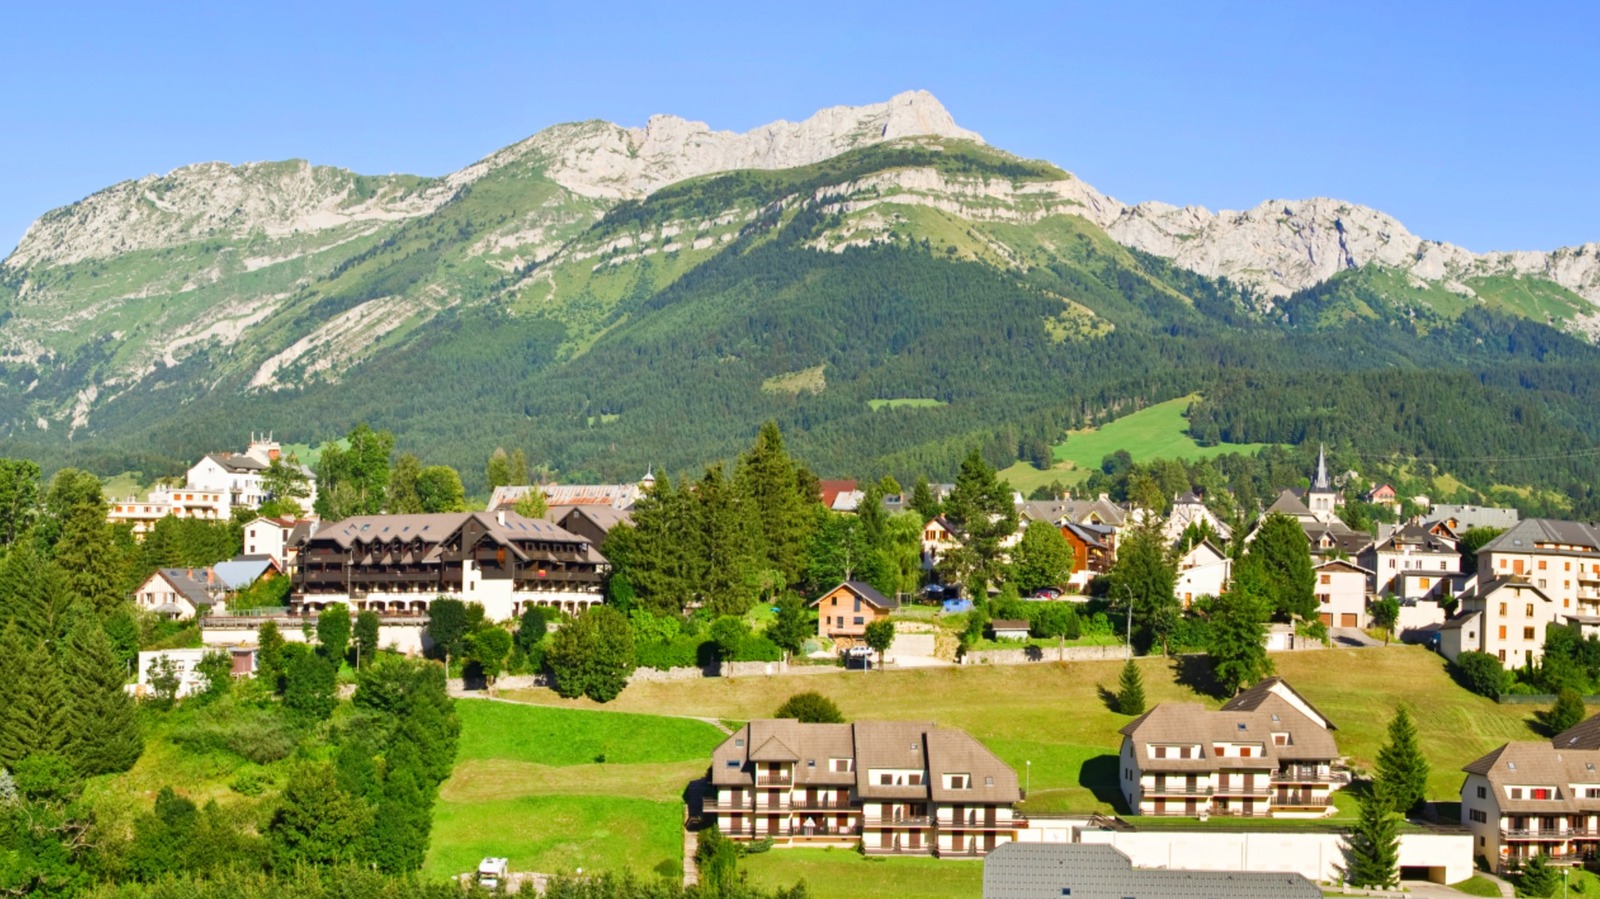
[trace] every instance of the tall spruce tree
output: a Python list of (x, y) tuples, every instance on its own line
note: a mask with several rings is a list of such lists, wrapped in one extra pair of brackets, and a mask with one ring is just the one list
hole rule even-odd
[(692, 596), (696, 582), (694, 575), (695, 559), (691, 506), (694, 500), (691, 492), (675, 487), (671, 477), (663, 473), (636, 502), (631, 525), (618, 526), (608, 537), (606, 555), (634, 588), (637, 605), (656, 614), (679, 614)]
[(942, 514), (942, 505), (934, 495), (932, 488), (925, 476), (919, 476), (914, 485), (909, 503), (909, 507), (920, 515), (924, 524)]
[(776, 423), (769, 420), (761, 428), (755, 442), (739, 460), (734, 477), (737, 492), (761, 511), (754, 519), (753, 551), (764, 560), (764, 566), (780, 572), (786, 586), (798, 581), (804, 570), (804, 560), (813, 521), (812, 501), (803, 495), (797, 467), (786, 451), (781, 433)]
[(1390, 799), (1392, 811), (1405, 814), (1424, 802), (1430, 769), (1419, 744), (1418, 733), (1406, 709), (1403, 705), (1396, 712), (1388, 727), (1388, 741), (1379, 753), (1376, 766), (1377, 778), (1382, 793)]
[(428, 845), (433, 797), (423, 786), (426, 774), (414, 743), (402, 730), (386, 754), (387, 771), (377, 803), (368, 842), (368, 857), (379, 869), (388, 873), (403, 873), (417, 870), (421, 867)]
[(68, 586), (76, 596), (89, 600), (102, 615), (111, 613), (123, 600), (124, 584), (127, 575), (125, 554), (115, 544), (111, 529), (106, 520), (107, 510), (98, 479), (88, 473), (64, 468), (54, 477), (47, 501), (56, 525), (52, 556), (65, 575)]
[(31, 540), (19, 540), (0, 563), (0, 623), (14, 621), (25, 635), (41, 639), (53, 648), (65, 632), (67, 616), (72, 596), (65, 575), (54, 562), (44, 557)]
[(131, 698), (123, 689), (124, 675), (100, 624), (92, 614), (85, 611), (73, 616), (62, 659), (69, 702), (70, 737), (68, 758), (83, 776), (126, 771), (138, 760), (143, 748), (142, 737)]
[(1126, 661), (1120, 676), (1117, 697), (1117, 711), (1125, 715), (1136, 716), (1144, 714), (1146, 701), (1141, 672), (1132, 658)]
[(1293, 618), (1310, 619), (1316, 612), (1315, 575), (1311, 565), (1309, 543), (1304, 530), (1296, 520), (1280, 513), (1272, 513), (1263, 520), (1246, 556), (1258, 563), (1266, 577), (1273, 614), (1286, 620)]
[(5, 673), (19, 679), (7, 685), (4, 706), (0, 713), (0, 766), (14, 768), (18, 762), (32, 755), (52, 754), (60, 756), (69, 748), (71, 732), (67, 690), (56, 660), (41, 639), (0, 641), (0, 649), (6, 654), (17, 653), (15, 666), (8, 665)]
[(40, 468), (32, 460), (0, 458), (0, 550), (12, 546), (32, 525), (38, 513)]
[(706, 608), (714, 615), (744, 615), (756, 599), (762, 563), (759, 552), (761, 528), (756, 506), (727, 480), (719, 463), (708, 468), (694, 491), (697, 525), (696, 558), (697, 592)]
[(1010, 487), (985, 460), (980, 449), (973, 449), (961, 464), (954, 487), (943, 503), (943, 516), (959, 533), (962, 545), (949, 553), (948, 580), (988, 583), (999, 580), (1002, 573), (1003, 551), (1000, 544), (1016, 531), (1018, 517)]
[(1398, 884), (1398, 820), (1393, 812), (1392, 799), (1383, 793), (1381, 788), (1375, 785), (1374, 790), (1359, 798), (1359, 817), (1349, 836), (1349, 864), (1347, 880), (1358, 887), (1387, 888)]
[(1167, 651), (1167, 640), (1182, 615), (1181, 604), (1175, 594), (1176, 568), (1169, 554), (1165, 540), (1153, 526), (1143, 525), (1131, 529), (1118, 545), (1117, 560), (1109, 574), (1109, 598), (1117, 610), (1125, 610), (1130, 602), (1133, 610), (1134, 643), (1146, 651), (1159, 643), (1164, 655)]

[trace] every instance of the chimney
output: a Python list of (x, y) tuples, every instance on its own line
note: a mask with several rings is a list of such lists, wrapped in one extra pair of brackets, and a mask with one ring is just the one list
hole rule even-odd
[(496, 518), (499, 525), (504, 526), (506, 523), (506, 512), (504, 508), (499, 508), (496, 513)]
[(281, 456), (281, 450), (274, 444), (268, 451), (268, 457), (270, 461), (277, 461)]

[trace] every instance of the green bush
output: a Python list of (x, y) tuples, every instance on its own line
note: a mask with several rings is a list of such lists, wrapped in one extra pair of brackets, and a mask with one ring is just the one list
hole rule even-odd
[(266, 764), (288, 757), (297, 748), (297, 740), (287, 725), (276, 715), (266, 710), (225, 704), (212, 707), (192, 725), (173, 734), (172, 741), (179, 746), (194, 753), (227, 752), (257, 764)]
[(784, 656), (782, 648), (764, 635), (754, 635), (741, 641), (734, 661), (782, 661)]
[(638, 666), (661, 670), (679, 667), (698, 667), (701, 663), (702, 645), (708, 642), (697, 636), (682, 635), (667, 643), (657, 642), (641, 645), (636, 648), (636, 661)]
[(1460, 653), (1450, 667), (1450, 671), (1459, 684), (1473, 692), (1491, 698), (1496, 698), (1508, 690), (1508, 676), (1500, 661), (1494, 656), (1483, 652), (1470, 651)]

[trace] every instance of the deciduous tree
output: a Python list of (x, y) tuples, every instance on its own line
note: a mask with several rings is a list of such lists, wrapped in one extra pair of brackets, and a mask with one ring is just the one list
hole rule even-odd
[(1240, 688), (1264, 677), (1272, 671), (1272, 664), (1266, 652), (1265, 641), (1269, 607), (1266, 595), (1266, 578), (1253, 562), (1246, 560), (1236, 566), (1233, 583), (1212, 605), (1207, 652), (1217, 684), (1229, 695), (1237, 693)]
[(895, 636), (895, 627), (894, 622), (887, 618), (877, 618), (866, 625), (864, 636), (865, 642), (878, 656), (880, 669), (883, 667), (886, 650), (892, 646)]
[(1311, 564), (1308, 540), (1302, 527), (1295, 519), (1280, 513), (1272, 513), (1264, 518), (1246, 556), (1255, 561), (1266, 578), (1267, 593), (1271, 600), (1271, 612), (1284, 620), (1313, 618), (1316, 610), (1315, 577)]
[(1070, 579), (1074, 562), (1073, 550), (1058, 527), (1048, 522), (1032, 522), (1026, 529), (1014, 553), (1012, 576), (1019, 590), (1027, 594), (1044, 587), (1057, 587), (1065, 585)]
[(1125, 610), (1130, 602), (1133, 610), (1134, 642), (1146, 651), (1159, 643), (1164, 655), (1167, 649), (1166, 641), (1181, 614), (1181, 605), (1175, 595), (1176, 570), (1160, 532), (1147, 524), (1129, 530), (1117, 548), (1117, 560), (1109, 574), (1109, 596), (1114, 605)]
[(568, 698), (585, 695), (599, 702), (608, 702), (621, 692), (634, 668), (634, 649), (632, 633), (627, 620), (620, 612), (602, 606), (589, 609), (554, 634), (546, 657), (558, 694)]
[(792, 718), (804, 723), (844, 723), (844, 719), (836, 704), (830, 699), (816, 691), (807, 691), (791, 695), (774, 713), (773, 718)]

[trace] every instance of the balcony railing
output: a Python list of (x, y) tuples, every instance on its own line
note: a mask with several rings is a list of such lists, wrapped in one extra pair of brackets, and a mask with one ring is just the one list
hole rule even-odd
[(866, 846), (863, 853), (870, 856), (882, 855), (886, 856), (895, 855), (905, 855), (928, 856), (933, 853), (933, 846), (891, 848)]
[(1210, 796), (1213, 792), (1213, 787), (1200, 785), (1192, 786), (1180, 784), (1174, 785), (1167, 785), (1157, 784), (1156, 786), (1144, 789), (1145, 794), (1151, 796)]
[(792, 775), (784, 774), (764, 774), (756, 776), (756, 784), (759, 786), (787, 787), (792, 785), (793, 780)]
[(1321, 784), (1347, 784), (1352, 780), (1349, 771), (1333, 771), (1319, 774), (1315, 769), (1301, 769), (1288, 768), (1272, 773), (1271, 780), (1276, 783)]
[(818, 799), (797, 798), (792, 801), (792, 807), (797, 810), (836, 811), (843, 811), (856, 812), (860, 809), (852, 805), (848, 800), (836, 799), (832, 800)]
[(929, 827), (933, 822), (932, 817), (927, 815), (917, 816), (866, 816), (863, 820), (864, 826), (877, 827)]
[(1264, 798), (1270, 796), (1271, 788), (1269, 784), (1231, 784), (1225, 783), (1213, 787), (1213, 795), (1220, 797), (1259, 797)]
[(1554, 828), (1533, 827), (1535, 828), (1505, 828), (1501, 831), (1503, 836), (1514, 838), (1539, 839), (1564, 839), (1574, 837), (1592, 837), (1600, 833), (1594, 830), (1577, 830)]

